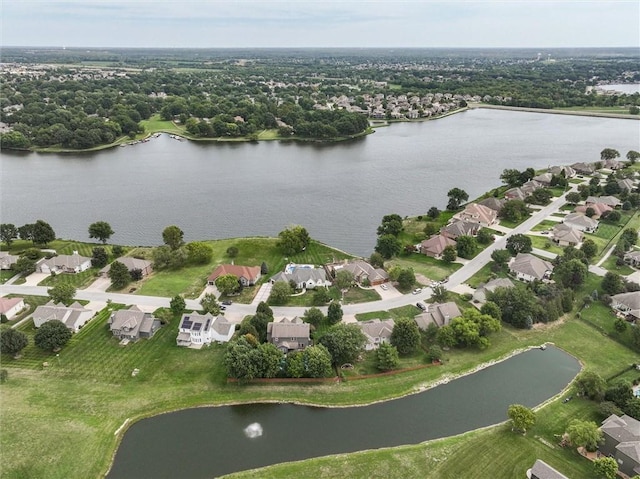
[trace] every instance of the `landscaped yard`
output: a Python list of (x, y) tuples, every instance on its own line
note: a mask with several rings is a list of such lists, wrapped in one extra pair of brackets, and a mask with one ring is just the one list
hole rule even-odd
[(435, 259), (422, 254), (415, 253), (408, 256), (403, 256), (397, 257), (384, 264), (388, 268), (392, 265), (397, 265), (402, 268), (412, 268), (416, 274), (421, 274), (434, 281), (439, 281), (449, 276), (454, 272), (458, 270), (462, 265), (458, 263), (447, 263), (444, 261)]
[(78, 289), (82, 289), (90, 285), (98, 276), (99, 269), (95, 268), (91, 268), (83, 272), (75, 274), (68, 273), (64, 273), (53, 275), (47, 277), (38, 284), (41, 286), (54, 286), (58, 284), (69, 284)]
[(547, 251), (551, 253), (560, 254), (560, 256), (563, 252), (563, 247), (561, 247), (551, 241), (550, 238), (536, 235), (526, 235), (531, 239), (533, 248), (536, 248)]

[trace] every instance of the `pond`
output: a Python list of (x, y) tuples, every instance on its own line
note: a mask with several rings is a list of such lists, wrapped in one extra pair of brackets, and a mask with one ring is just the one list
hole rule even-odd
[(286, 462), (333, 454), (410, 444), (453, 435), (505, 421), (508, 406), (515, 403), (533, 407), (556, 395), (567, 386), (580, 370), (579, 361), (557, 348), (549, 345), (546, 350), (534, 349), (524, 352), (477, 372), (414, 395), (362, 407), (328, 408), (283, 404), (253, 404), (189, 409), (160, 415), (137, 422), (125, 434), (108, 477), (112, 479), (177, 478), (194, 479), (215, 477), (233, 472)]

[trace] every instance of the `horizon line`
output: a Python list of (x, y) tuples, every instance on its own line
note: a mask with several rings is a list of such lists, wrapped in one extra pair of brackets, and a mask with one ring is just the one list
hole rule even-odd
[(640, 45), (636, 46), (632, 45), (622, 46), (520, 46), (516, 47), (506, 46), (301, 46), (297, 47), (293, 46), (225, 46), (205, 47), (167, 46), (78, 46), (52, 45), (0, 45), (0, 49), (7, 48), (58, 49), (64, 50), (73, 49), (118, 49), (175, 50), (250, 50), (266, 50), (271, 49), (288, 50), (321, 49), (346, 50), (349, 49), (379, 49), (392, 50), (401, 49), (405, 50), (416, 49), (445, 49), (456, 50), (461, 49), (476, 50), (499, 49), (519, 50), (536, 49), (636, 49), (640, 55)]

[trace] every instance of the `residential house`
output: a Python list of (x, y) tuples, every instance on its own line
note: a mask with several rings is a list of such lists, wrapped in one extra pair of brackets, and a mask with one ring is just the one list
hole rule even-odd
[(0, 297), (0, 315), (4, 315), (9, 320), (25, 308), (24, 298), (18, 297), (8, 298), (4, 297)]
[(525, 199), (529, 194), (524, 191), (519, 187), (513, 187), (515, 188), (508, 189), (504, 194), (505, 199), (508, 200), (520, 200), (524, 201)]
[(584, 236), (583, 232), (565, 224), (558, 224), (553, 227), (551, 235), (551, 239), (556, 243), (561, 246), (576, 246), (582, 242)]
[(223, 316), (214, 316), (209, 313), (202, 315), (196, 312), (183, 314), (179, 326), (179, 333), (177, 337), (177, 345), (181, 346), (197, 348), (210, 344), (214, 341), (222, 343), (229, 342), (235, 331), (235, 325), (226, 320)]
[(571, 165), (570, 166), (571, 168), (575, 170), (577, 174), (584, 175), (590, 175), (594, 173), (595, 169), (594, 165), (585, 163), (583, 162), (578, 162)]
[(419, 246), (419, 251), (421, 253), (434, 258), (439, 258), (442, 256), (444, 249), (448, 246), (456, 246), (456, 241), (448, 237), (441, 234), (439, 234), (421, 242)]
[(614, 309), (624, 314), (627, 319), (634, 321), (640, 319), (640, 291), (635, 291), (633, 292), (622, 293), (611, 296), (611, 302), (610, 306)]
[(546, 187), (550, 186), (551, 182), (553, 178), (553, 174), (548, 172), (533, 177), (532, 179), (537, 182)]
[(480, 225), (477, 223), (473, 223), (466, 221), (454, 221), (441, 229), (440, 232), (441, 235), (454, 240), (461, 236), (475, 236), (480, 229)]
[(551, 263), (529, 253), (518, 253), (518, 255), (509, 262), (509, 269), (516, 277), (519, 280), (527, 282), (531, 282), (535, 280), (543, 280), (548, 278), (553, 270), (553, 266)]
[(128, 309), (115, 311), (110, 317), (108, 323), (113, 336), (126, 342), (131, 341), (136, 341), (142, 338), (151, 338), (161, 326), (161, 322), (151, 314), (144, 312), (134, 305)]
[(622, 191), (633, 192), (635, 188), (635, 184), (633, 180), (627, 178), (616, 180), (619, 187)]
[(504, 199), (497, 198), (493, 197), (489, 197), (485, 199), (478, 202), (477, 204), (487, 207), (493, 210), (499, 214), (503, 207), (506, 202)]
[(449, 324), (452, 319), (461, 316), (461, 312), (455, 302), (448, 302), (446, 303), (435, 303), (427, 305), (426, 311), (414, 317), (415, 322), (417, 323), (420, 329), (426, 330), (430, 324), (435, 324), (438, 328)]
[(329, 265), (324, 267), (331, 276), (341, 270), (346, 270), (351, 272), (356, 282), (360, 284), (367, 283), (372, 286), (382, 284), (389, 281), (389, 275), (383, 268), (375, 268), (364, 260), (356, 260), (355, 261)]
[(230, 274), (236, 276), (244, 287), (255, 285), (261, 276), (261, 269), (257, 266), (246, 266), (230, 264), (221, 264), (212, 272), (207, 281), (209, 285), (214, 285), (217, 278), (224, 275)]
[(290, 320), (284, 317), (280, 322), (269, 322), (267, 325), (267, 341), (273, 344), (285, 354), (294, 351), (302, 350), (309, 346), (310, 340), (310, 328), (309, 324), (305, 323), (297, 316)]
[(576, 174), (575, 170), (569, 166), (554, 166), (550, 168), (547, 171), (553, 175), (560, 176), (568, 179), (574, 177)]
[(632, 250), (624, 255), (624, 261), (628, 264), (629, 264), (635, 267), (640, 267), (640, 250)]
[(272, 284), (278, 281), (294, 282), (297, 289), (314, 289), (318, 287), (327, 287), (331, 285), (331, 281), (327, 279), (326, 271), (322, 268), (317, 268), (302, 266), (295, 266), (289, 269), (292, 272), (280, 272), (273, 276), (270, 280)]
[(588, 209), (592, 209), (593, 213), (590, 217), (594, 219), (598, 219), (602, 216), (613, 210), (613, 208), (603, 203), (591, 203), (587, 205), (580, 205), (575, 207), (574, 211), (586, 215)]
[(564, 218), (563, 223), (574, 228), (584, 232), (591, 233), (595, 232), (598, 227), (598, 221), (588, 217), (586, 215), (579, 213), (570, 213)]
[(492, 292), (499, 288), (510, 288), (514, 286), (513, 282), (507, 278), (495, 278), (484, 284), (479, 284), (474, 293), (472, 298), (474, 302), (482, 303), (486, 302), (486, 297), (488, 292)]
[(542, 460), (537, 459), (531, 469), (527, 471), (526, 475), (528, 479), (569, 479), (568, 477), (562, 474)]
[[(143, 277), (148, 276), (153, 270), (151, 261), (146, 260), (127, 256), (118, 258), (115, 260), (126, 266), (129, 272), (136, 270), (140, 270)], [(100, 270), (99, 274), (102, 276), (107, 276), (111, 267), (111, 263)]]
[(613, 414), (604, 420), (601, 426), (601, 430), (603, 434), (604, 442), (599, 448), (600, 454), (615, 458), (618, 465), (618, 470), (629, 477), (640, 474), (640, 421), (626, 415), (618, 416)]
[(19, 258), (19, 256), (9, 254), (9, 253), (4, 251), (0, 251), (0, 270), (11, 270)]
[(480, 224), (481, 226), (488, 227), (494, 224), (497, 220), (497, 212), (492, 209), (482, 205), (472, 203), (467, 205), (466, 205), (464, 210), (454, 215), (453, 218), (459, 221), (463, 221)]
[(57, 304), (50, 300), (49, 302), (36, 308), (32, 315), (34, 325), (37, 329), (47, 322), (54, 320), (58, 320), (65, 324), (68, 329), (75, 333), (79, 331), (94, 315), (93, 311), (85, 308), (77, 302), (75, 302), (69, 306), (59, 303)]
[(603, 168), (606, 168), (612, 170), (618, 170), (623, 168), (626, 166), (625, 163), (615, 159), (608, 159), (603, 162), (602, 163)]
[(88, 270), (91, 266), (91, 259), (80, 255), (75, 250), (72, 255), (61, 255), (55, 256), (49, 259), (42, 260), (36, 264), (36, 270), (37, 272), (49, 274), (53, 272), (54, 274), (67, 273), (71, 273), (76, 274)]
[(367, 343), (365, 346), (365, 350), (369, 351), (377, 349), (383, 343), (389, 343), (393, 329), (395, 324), (393, 319), (382, 320), (378, 319), (374, 319), (367, 321), (360, 321), (355, 324), (360, 328), (367, 339)]
[(600, 197), (592, 196), (588, 196), (585, 202), (587, 206), (598, 203), (604, 204), (612, 208), (616, 208), (621, 207), (622, 203), (619, 199), (614, 196), (598, 196)]

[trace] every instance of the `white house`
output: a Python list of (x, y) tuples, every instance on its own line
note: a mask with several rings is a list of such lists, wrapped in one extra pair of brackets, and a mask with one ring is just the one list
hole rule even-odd
[(301, 267), (293, 267), (290, 272), (280, 272), (273, 276), (269, 281), (273, 284), (278, 281), (283, 281), (287, 282), (292, 281), (296, 284), (296, 289), (314, 289), (318, 287), (327, 287), (331, 285), (331, 281), (327, 280), (326, 272), (323, 268)]
[(10, 319), (24, 309), (25, 307), (24, 299), (20, 297), (10, 298), (0, 297), (0, 314), (5, 315), (7, 319)]
[(356, 324), (362, 331), (367, 339), (367, 343), (365, 346), (365, 350), (369, 351), (377, 349), (381, 344), (390, 342), (391, 335), (395, 324), (393, 319), (389, 319), (382, 321), (379, 318), (367, 321), (358, 321)]
[(38, 328), (48, 321), (57, 320), (62, 322), (74, 333), (79, 331), (94, 315), (93, 311), (85, 308), (76, 301), (68, 307), (61, 303), (55, 304), (52, 300), (44, 305), (38, 306), (32, 315), (34, 326)]
[(179, 333), (176, 340), (178, 346), (192, 347), (198, 349), (205, 345), (209, 345), (212, 341), (221, 342), (229, 342), (235, 331), (235, 325), (229, 322), (222, 316), (214, 316), (209, 313), (202, 315), (196, 312), (191, 313), (183, 313), (179, 327)]
[(91, 259), (80, 255), (75, 250), (72, 255), (60, 255), (52, 257), (53, 258), (43, 260), (37, 264), (36, 268), (37, 272), (49, 274), (52, 273), (79, 273), (88, 270), (91, 266)]

